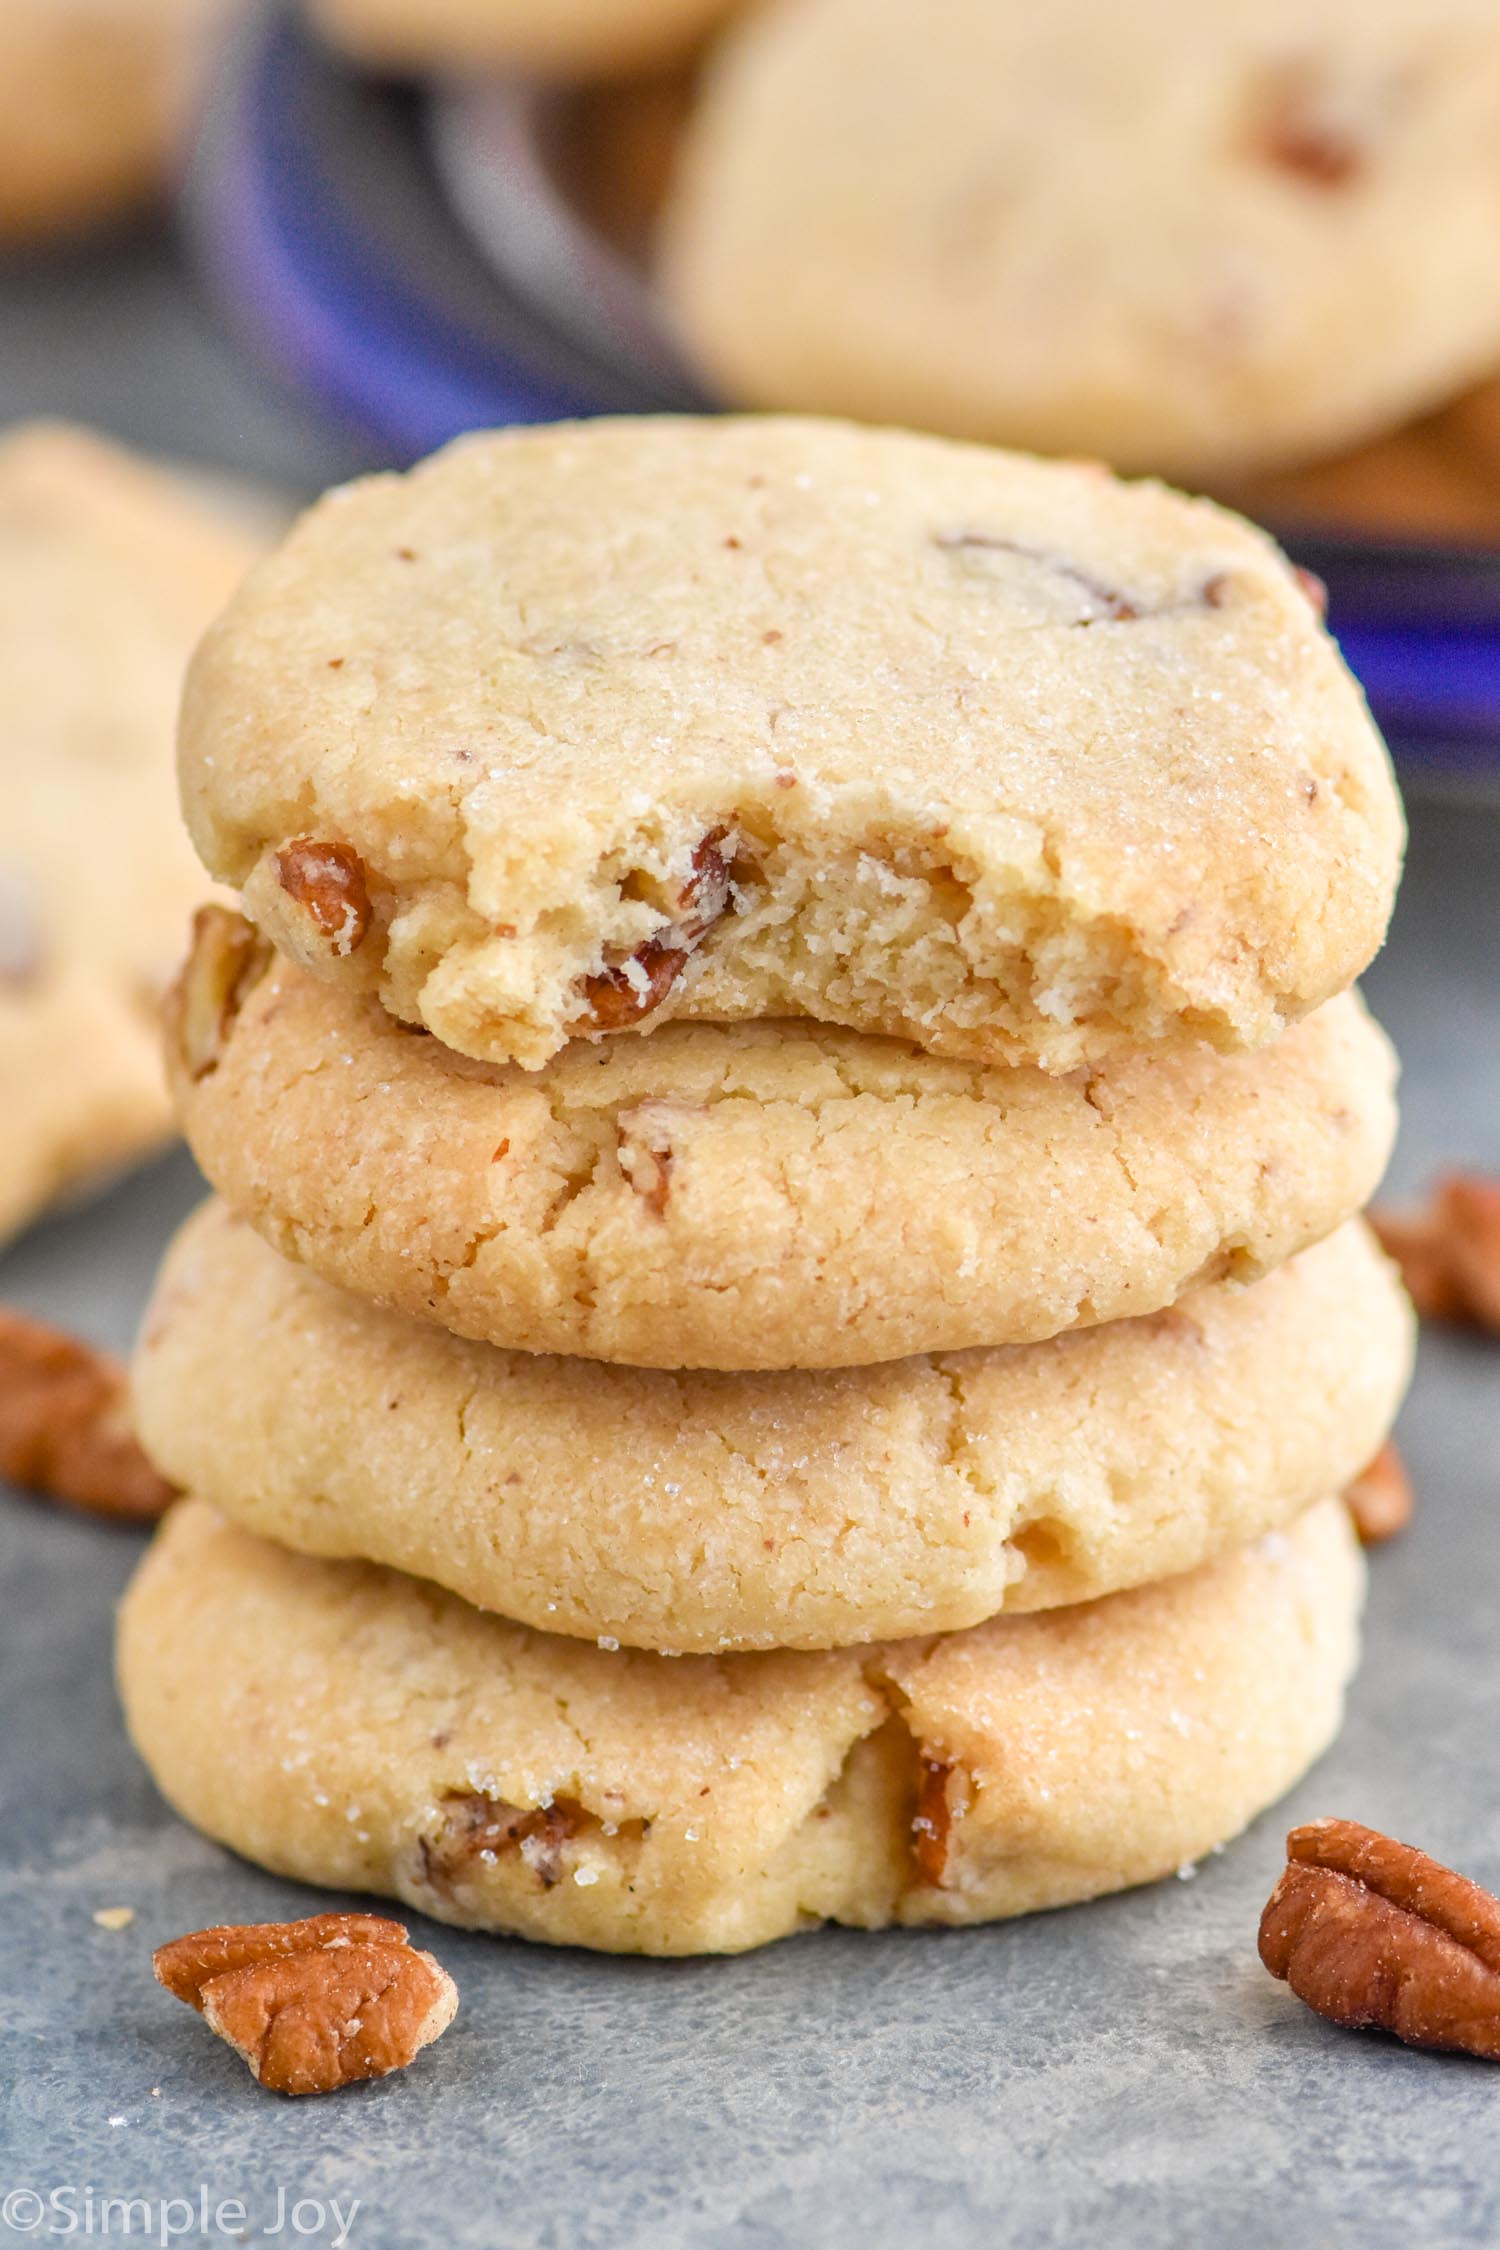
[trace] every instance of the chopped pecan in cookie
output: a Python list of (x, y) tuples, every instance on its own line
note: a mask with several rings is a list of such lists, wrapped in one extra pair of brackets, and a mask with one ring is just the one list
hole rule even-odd
[(326, 2092), (403, 2068), (450, 2024), (457, 2006), (456, 1986), (434, 1957), (411, 1946), (404, 1926), (379, 1915), (329, 1913), (289, 1923), (217, 1927), (190, 1934), (157, 1949), (152, 1964), (163, 1987), (201, 2012), (211, 2028), (237, 2050), (262, 2086), (291, 2095)]
[(1078, 622), (1090, 623), (1096, 619), (1128, 622), (1139, 618), (1143, 610), (1133, 597), (1106, 582), (1067, 557), (1050, 553), (1006, 536), (970, 530), (939, 534), (934, 542), (940, 550), (964, 557), (989, 553), (1011, 555), (1036, 564), (1061, 579), (1087, 599), (1091, 612)]
[(580, 1807), (569, 1799), (557, 1799), (544, 1806), (523, 1808), (480, 1792), (455, 1791), (443, 1796), (438, 1824), (419, 1839), (418, 1856), (422, 1880), (437, 1890), (453, 1890), (469, 1880), (480, 1863), (493, 1862), (514, 1851), (545, 1888), (552, 1888), (564, 1874), (563, 1847), (586, 1822)]
[(269, 965), (273, 954), (265, 939), (241, 916), (217, 905), (206, 905), (195, 914), (189, 954), (165, 1001), (166, 1032), (172, 1050), (193, 1084), (199, 1082), (215, 1069), (245, 997)]
[(681, 974), (693, 950), (730, 909), (732, 901), (731, 863), (720, 848), (727, 836), (728, 829), (720, 825), (704, 836), (693, 852), (689, 878), (668, 905), (672, 920), (621, 962), (585, 978), (579, 990), (583, 1006), (571, 1025), (575, 1032), (614, 1031), (641, 1020), (661, 1004)]
[(349, 845), (303, 836), (281, 847), (275, 855), (276, 873), (283, 892), (302, 909), (335, 958), (346, 958), (358, 948), (370, 926), (371, 910), (365, 865)]
[(1500, 1899), (1414, 1848), (1355, 1823), (1329, 1819), (1298, 1827), (1287, 1837), (1288, 1865), (1262, 1913), (1258, 1947), (1265, 1966), (1316, 2012), (1342, 2027), (1384, 2029), (1412, 2046), (1456, 2050), (1500, 2061)]
[(17, 1484), (103, 1516), (136, 1521), (154, 1520), (178, 1494), (157, 1472), (130, 1431), (125, 1413), (125, 1373), (115, 1360), (68, 1334), (0, 1307), (0, 1474)]
[(1313, 63), (1304, 61), (1284, 64), (1270, 75), (1261, 91), (1252, 141), (1254, 151), (1263, 162), (1314, 189), (1332, 192), (1353, 186), (1367, 169), (1371, 159), (1377, 117)]
[(916, 1805), (911, 1824), (911, 1853), (918, 1880), (926, 1886), (943, 1887), (947, 1873), (954, 1830), (968, 1808), (970, 1789), (967, 1775), (957, 1762), (919, 1745)]

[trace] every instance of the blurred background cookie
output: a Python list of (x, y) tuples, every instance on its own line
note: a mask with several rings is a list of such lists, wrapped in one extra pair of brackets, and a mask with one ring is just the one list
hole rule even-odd
[(566, 79), (586, 79), (656, 64), (685, 52), (729, 9), (733, 0), (310, 0), (312, 15), (326, 36), (356, 57), (379, 67), (406, 70), (513, 68)]
[(208, 887), (179, 826), (173, 762), (173, 728), (181, 671), (195, 637), (227, 596), (254, 551), (252, 536), (160, 474), (96, 439), (60, 426), (30, 425), (0, 442), (0, 804), (0, 1241), (59, 1195), (160, 1147), (173, 1133), (161, 1062), (158, 1002), (194, 904)]
[(0, 247), (61, 234), (134, 210), (164, 190), (195, 83), (226, 0), (5, 0), (0, 10)]
[(1439, 403), (1500, 362), (1500, 16), (1481, 0), (1331, 0), (1314, 14), (1289, 0), (1205, 9), (1159, 0), (1128, 10), (1062, 0), (1044, 10), (972, 0), (777, 0), (732, 35), (715, 61), (687, 140), (665, 224), (661, 279), (691, 354), (726, 399), (896, 421), (1203, 482), (1335, 451)]

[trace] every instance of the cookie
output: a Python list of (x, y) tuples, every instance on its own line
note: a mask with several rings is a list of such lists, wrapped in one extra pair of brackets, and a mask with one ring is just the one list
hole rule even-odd
[(1397, 876), (1402, 822), (1388, 763), (1359, 694), (1286, 562), (1261, 534), (1212, 506), (1080, 468), (820, 422), (659, 417), (471, 436), (407, 475), (370, 478), (325, 497), (251, 579), (203, 643), (189, 677), (181, 741), (186, 812), (200, 852), (282, 950), (471, 1056), (538, 1067), (569, 1040), (669, 1022), (799, 1016), (906, 1038), (935, 1053), (1067, 1070), (1128, 1046), (1256, 1047), (1352, 981), (1381, 941)]
[(0, 243), (31, 242), (116, 217), (150, 201), (164, 189), (198, 67), (226, 0), (5, 0), (0, 10)]
[(339, 992), (270, 952), (237, 917), (209, 909), (169, 1005), (168, 1060), (178, 1111), (201, 1166), (229, 1203), (286, 1254), (363, 1295), (489, 1343), (651, 1366), (767, 1367), (845, 1365), (981, 1343), (1031, 1341), (1071, 1327), (1157, 1310), (1193, 1282), (1223, 1273), (1251, 1281), (1361, 1208), (1379, 1182), (1394, 1131), (1394, 1057), (1356, 997), (1339, 996), (1257, 1056), (1223, 1057), (1202, 1046), (1158, 1060), (1127, 1057), (1071, 1077), (942, 1061), (900, 1044), (806, 1022), (667, 1025), (650, 1039), (574, 1043), (537, 1074), (474, 1062), (399, 1026), (372, 1000)]
[(0, 804), (0, 1240), (56, 1198), (160, 1147), (174, 1131), (160, 1060), (159, 1002), (193, 908), (209, 887), (180, 829), (173, 771), (173, 726), (183, 667), (196, 637), (229, 592), (254, 551), (250, 541), (155, 472), (83, 433), (45, 425), (16, 429), (0, 442)]
[(815, 1374), (669, 1374), (477, 1346), (373, 1308), (280, 1259), (246, 1227), (212, 1204), (191, 1219), (164, 1263), (134, 1368), (134, 1419), (162, 1471), (249, 1528), (309, 1554), (375, 1560), (441, 1583), (474, 1605), (558, 1633), (672, 1652), (831, 1646), (970, 1626), (998, 1613), (1071, 1604), (1189, 1569), (1295, 1517), (1363, 1470), (1389, 1431), (1409, 1373), (1413, 1319), (1396, 1275), (1362, 1225), (1352, 1225), (1247, 1290), (1223, 1283), (1194, 1292), (1172, 1311), (1038, 1344)]
[(753, 13), (720, 52), (687, 133), (663, 223), (660, 286), (691, 354), (727, 400), (895, 421), (1209, 483), (1343, 449), (1443, 402), (1500, 361), (1500, 20), (1490, 0), (1338, 0), (1311, 13), (1299, 0), (1200, 7), (1164, 0), (1126, 9), (1080, 0), (1032, 8), (974, 0), (785, 0)]
[(671, 1658), (598, 1649), (510, 1626), (420, 1582), (370, 1566), (297, 1557), (189, 1500), (171, 1510), (120, 1613), (119, 1676), (130, 1732), (159, 1786), (181, 1815), (245, 1856), (297, 1881), (392, 1895), (436, 1919), (602, 1949), (667, 1954), (738, 1951), (828, 1919), (863, 1926), (974, 1923), (1083, 1899), (1161, 1877), (1230, 1837), (1290, 1786), (1333, 1737), (1354, 1655), (1363, 1574), (1342, 1503), (1324, 1502), (1298, 1524), (1197, 1573), (1088, 1606), (855, 1652)]
[(521, 72), (546, 78), (589, 79), (665, 65), (686, 55), (732, 4), (732, 0), (311, 0), (313, 16), (326, 37), (359, 60), (386, 70), (432, 72)]

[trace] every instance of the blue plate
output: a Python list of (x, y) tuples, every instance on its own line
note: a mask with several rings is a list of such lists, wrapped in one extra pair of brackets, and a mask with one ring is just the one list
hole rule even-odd
[[(201, 136), (185, 202), (189, 233), (205, 282), (243, 338), (359, 436), (373, 460), (408, 462), (468, 428), (598, 413), (709, 407), (649, 330), (627, 276), (605, 247), (593, 252), (535, 194), (535, 97), (514, 88), (451, 97), (431, 120), (412, 94), (352, 76), (306, 35), (288, 9), (273, 6), (246, 21)], [(1291, 553), (1328, 582), (1334, 627), (1407, 771), (1500, 783), (1500, 551), (1349, 535), (1301, 526), (1281, 527)]]

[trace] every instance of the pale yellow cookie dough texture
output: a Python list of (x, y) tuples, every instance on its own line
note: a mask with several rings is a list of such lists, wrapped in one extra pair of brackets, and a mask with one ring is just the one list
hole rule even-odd
[(965, 1627), (1005, 1611), (1053, 1608), (1181, 1572), (1292, 1519), (1357, 1475), (1385, 1439), (1409, 1375), (1412, 1316), (1396, 1276), (1361, 1225), (1351, 1224), (1249, 1289), (1222, 1282), (1190, 1293), (1171, 1311), (1036, 1345), (903, 1360), (835, 1373), (677, 1375), (476, 1346), (380, 1312), (284, 1261), (218, 1206), (190, 1220), (164, 1265), (134, 1370), (135, 1419), (148, 1449), (167, 1475), (252, 1529), (310, 1554), (374, 1559), (448, 1586), (471, 1603), (543, 1629), (658, 1650), (821, 1647)]
[(134, 1364), (135, 1413), (147, 1448), (182, 1489), (123, 1606), (119, 1676), (133, 1737), (169, 1799), (209, 1834), (291, 1878), (382, 1893), (473, 1927), (648, 1954), (738, 1950), (816, 1923), (974, 1923), (1149, 1881), (1235, 1834), (1331, 1740), (1354, 1657), (1362, 1571), (1339, 1493), (1385, 1439), (1410, 1371), (1411, 1308), (1361, 1221), (1395, 1128), (1393, 1055), (1351, 987), (1382, 939), (1399, 869), (1402, 817), (1383, 748), (1308, 594), (1268, 539), (1220, 509), (1088, 470), (830, 423), (659, 420), (474, 437), (418, 469), (330, 494), (252, 578), (202, 643), (185, 692), (180, 773), (194, 840), (245, 909), (205, 908), (167, 1008), (167, 1061), (180, 1118), (217, 1194), (168, 1250)]
[(162, 1146), (175, 1131), (161, 1065), (159, 1010), (193, 908), (209, 887), (180, 829), (173, 775), (173, 729), (183, 670), (195, 640), (256, 551), (250, 540), (167, 478), (93, 437), (62, 427), (33, 424), (0, 436), (0, 1024), (0, 1241), (57, 1198)]
[(564, 80), (585, 80), (660, 67), (680, 61), (729, 11), (736, 0), (308, 0), (312, 18), (328, 39), (368, 65), (395, 71), (516, 71)]
[(0, 8), (0, 244), (40, 241), (125, 214), (163, 193), (191, 110), (192, 99), (232, 0), (4, 0)]
[(1491, 0), (1145, 1), (1125, 8), (1105, 0), (771, 0), (727, 36), (690, 120), (662, 230), (660, 285), (690, 352), (727, 401), (894, 421), (1208, 483), (1338, 450), (1424, 411), (1500, 365), (1500, 18)]
[(373, 999), (340, 991), (254, 943), (247, 924), (211, 911), (169, 1005), (169, 1065), (181, 1118), (199, 1163), (222, 1195), (284, 1254), (375, 1301), (490, 1344), (647, 1366), (763, 1367), (857, 1365), (914, 1352), (1027, 1341), (1160, 1308), (1202, 1279), (1254, 1280), (1361, 1209), (1383, 1172), (1395, 1127), (1394, 1056), (1355, 995), (1339, 996), (1256, 1055), (1222, 1056), (1205, 1047), (1113, 1060), (1073, 1076), (945, 1061), (899, 1044), (804, 1021), (668, 1025), (647, 1038), (574, 1042), (537, 1073), (475, 1062), (402, 1028)]
[(469, 1055), (539, 1068), (571, 1038), (663, 1023), (807, 1016), (962, 1058), (1069, 1070), (1127, 1049), (1206, 1042), (1224, 1050), (1258, 1046), (1354, 980), (1381, 941), (1397, 878), (1403, 827), (1389, 767), (1361, 696), (1303, 590), (1273, 543), (1235, 516), (1157, 487), (939, 440), (812, 421), (656, 418), (484, 435), (462, 440), (408, 475), (371, 478), (326, 496), (251, 578), (200, 647), (188, 682), (180, 751), (187, 820), (206, 863), (285, 952)]
[(987, 1624), (955, 1636), (832, 1653), (679, 1658), (601, 1650), (488, 1617), (429, 1585), (367, 1564), (312, 1561), (231, 1525), (196, 1499), (173, 1509), (126, 1597), (121, 1616), (119, 1682), (133, 1739), (169, 1801), (206, 1833), (290, 1879), (390, 1895), (441, 1920), (559, 1942), (652, 1953), (735, 1952), (821, 1921), (962, 1925), (1086, 1898), (1164, 1875), (1234, 1834), (1297, 1778), (1333, 1737), (1354, 1655), (1363, 1572), (1343, 1506), (1325, 1501), (1298, 1523), (1200, 1571), (1094, 1604)]

